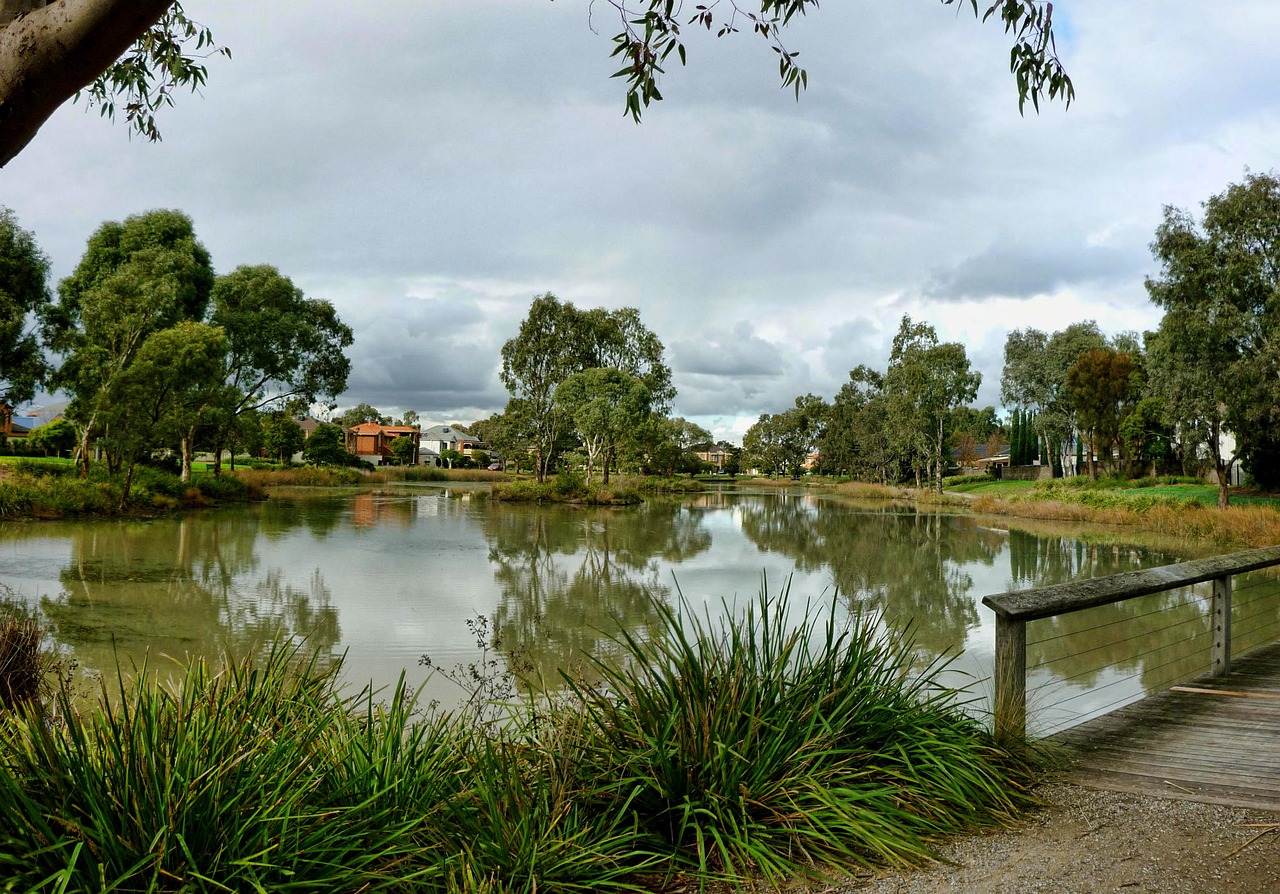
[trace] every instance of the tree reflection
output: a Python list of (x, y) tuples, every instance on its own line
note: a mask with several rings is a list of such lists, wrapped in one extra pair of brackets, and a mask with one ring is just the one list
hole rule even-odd
[(326, 659), (332, 659), (341, 633), (328, 589), (318, 570), (304, 588), (289, 585), (276, 570), (257, 580), (253, 574), (260, 564), (254, 547), (261, 530), (257, 511), (224, 511), (199, 516), (146, 522), (96, 523), (77, 528), (70, 539), (71, 560), (58, 576), (63, 590), (57, 597), (43, 597), (40, 605), (58, 641), (71, 648), (81, 665), (94, 671), (128, 670), (145, 655), (168, 656), (185, 663), (193, 658), (218, 659), (225, 649), (242, 656), (267, 647), (277, 638), (304, 639)]
[(771, 499), (757, 499), (741, 504), (742, 530), (760, 549), (783, 554), (794, 561), (798, 570), (809, 572), (828, 569), (837, 592), (855, 608), (879, 612), (889, 630), (898, 636), (911, 635), (920, 661), (963, 648), (967, 632), (979, 623), (971, 576), (963, 568), (968, 563), (992, 564), (1004, 545), (1003, 534), (980, 527), (973, 519), (892, 507), (864, 508), (807, 496), (784, 495)]
[(494, 628), (510, 661), (517, 666), (527, 662), (534, 678), (553, 682), (562, 668), (590, 675), (588, 658), (608, 659), (614, 639), (622, 630), (641, 637), (656, 620), (656, 603), (670, 599), (670, 588), (659, 581), (658, 561), (681, 562), (710, 548), (711, 536), (701, 525), (701, 512), (672, 503), (651, 502), (632, 510), (568, 510), (504, 505), (494, 506), (484, 521), (490, 560), (502, 593), (494, 615)]

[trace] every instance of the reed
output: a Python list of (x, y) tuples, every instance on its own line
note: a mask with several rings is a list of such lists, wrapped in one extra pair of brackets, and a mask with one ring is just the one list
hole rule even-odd
[(1030, 764), (998, 747), (977, 721), (960, 710), (953, 691), (937, 686), (938, 665), (919, 675), (912, 671), (910, 645), (881, 634), (867, 617), (840, 622), (834, 601), (817, 627), (791, 625), (791, 609), (785, 594), (773, 601), (762, 594), (741, 622), (716, 625), (695, 615), (661, 607), (661, 629), (649, 640), (623, 635), (630, 660), (621, 667), (599, 664), (604, 688), (574, 687), (596, 733), (581, 762), (612, 804), (633, 814), (650, 847), (700, 874), (737, 881), (758, 875), (774, 885), (794, 875), (819, 875), (855, 866), (920, 864), (935, 858), (930, 842), (963, 829), (1008, 820), (1029, 803)]

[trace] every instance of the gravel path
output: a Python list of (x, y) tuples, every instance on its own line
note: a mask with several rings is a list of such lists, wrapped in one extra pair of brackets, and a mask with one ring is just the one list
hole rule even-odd
[(954, 863), (832, 887), (809, 888), (813, 894), (897, 894), (1032, 894), (1039, 891), (1060, 894), (1280, 894), (1280, 814), (1169, 799), (1096, 791), (1069, 784), (1051, 784), (1041, 788), (1045, 808), (1013, 829), (954, 841), (941, 849), (942, 857)]

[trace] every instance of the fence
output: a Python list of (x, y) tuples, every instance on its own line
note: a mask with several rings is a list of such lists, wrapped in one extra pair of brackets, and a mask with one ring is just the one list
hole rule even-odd
[[(1249, 640), (1239, 645), (1246, 649), (1258, 644), (1259, 631), (1271, 628), (1254, 615), (1233, 618), (1233, 577), (1280, 565), (1280, 547), (1272, 547), (1046, 587), (986, 596), (982, 602), (996, 614), (996, 637), (994, 709), (996, 734), (1003, 739), (1025, 736), (1027, 728), (1028, 624), (1042, 619), (1061, 619), (1089, 609), (1115, 605), (1159, 593), (1165, 593), (1205, 583), (1211, 584), (1208, 593), (1207, 670), (1214, 675), (1226, 673), (1230, 666), (1233, 644), (1233, 628), (1244, 624)], [(1174, 624), (1187, 625), (1192, 641), (1196, 621), (1205, 616), (1199, 612), (1178, 612), (1178, 606), (1191, 604), (1174, 600), (1170, 604), (1135, 613), (1128, 620), (1139, 624), (1138, 633), (1126, 632), (1121, 641), (1143, 636), (1154, 627), (1153, 617), (1171, 611)], [(1164, 660), (1170, 676), (1185, 679), (1196, 671), (1178, 656)], [(1052, 659), (1054, 635), (1034, 642), (1047, 659)], [(1201, 599), (1193, 590), (1191, 600)]]

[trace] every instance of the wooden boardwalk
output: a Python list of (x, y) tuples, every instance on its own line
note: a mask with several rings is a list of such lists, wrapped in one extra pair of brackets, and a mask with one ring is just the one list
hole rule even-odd
[(1280, 811), (1280, 643), (1274, 643), (1234, 660), (1231, 672), (1220, 677), (1202, 678), (1154, 695), (1057, 735), (1073, 762), (1072, 780), (1089, 787)]

